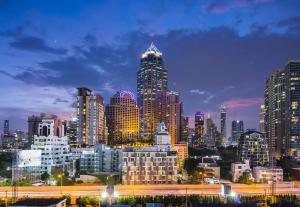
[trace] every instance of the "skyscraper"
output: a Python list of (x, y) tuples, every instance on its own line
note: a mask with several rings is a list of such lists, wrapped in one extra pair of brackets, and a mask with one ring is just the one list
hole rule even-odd
[(199, 146), (203, 144), (204, 127), (204, 113), (198, 112), (196, 112), (195, 117), (195, 136), (194, 143)]
[(187, 117), (185, 117), (182, 115), (183, 116), (181, 120), (182, 122), (181, 127), (182, 125), (181, 134), (181, 141), (184, 142), (188, 142), (189, 132), (189, 118)]
[(225, 106), (223, 105), (221, 105), (220, 110), (220, 125), (221, 131), (220, 129), (221, 134), (222, 144), (224, 144), (225, 143), (227, 138), (226, 125), (226, 116), (227, 110)]
[(260, 113), (259, 128), (261, 133), (265, 133), (265, 106), (263, 103), (260, 107)]
[(206, 120), (206, 134), (207, 138), (213, 140), (215, 146), (220, 147), (222, 145), (222, 141), (221, 138), (220, 133), (217, 129), (217, 127), (215, 123), (213, 121), (209, 114), (208, 115), (208, 116)]
[(84, 87), (78, 88), (77, 105), (77, 121), (78, 127), (77, 133), (79, 145), (94, 145), (100, 143), (106, 143), (106, 135), (105, 130), (106, 128), (105, 123), (104, 102), (102, 96), (98, 95), (94, 95), (90, 89)]
[(238, 120), (234, 120), (233, 122), (232, 120), (232, 129), (231, 134), (232, 138), (232, 142), (237, 144), (241, 134), (244, 133), (244, 125), (243, 121)]
[(154, 137), (156, 129), (156, 122), (155, 101), (157, 92), (163, 90), (167, 90), (167, 71), (164, 67), (163, 61), (162, 54), (152, 43), (145, 53), (143, 53), (140, 64), (140, 68), (137, 73), (137, 101), (141, 111), (141, 134), (142, 138), (147, 139), (154, 140)]
[(300, 148), (300, 61), (289, 61), (283, 69), (275, 72), (266, 80), (265, 101), (265, 124), (266, 134), (269, 139), (270, 155), (278, 158), (284, 155), (290, 155)]
[(177, 92), (171, 91), (162, 90), (157, 92), (156, 97), (155, 104), (156, 124), (158, 124), (163, 121), (166, 125), (170, 134), (171, 138), (171, 143), (173, 147), (175, 143), (179, 143), (181, 141), (182, 117), (183, 105)]
[(108, 131), (108, 144), (111, 145), (127, 143), (136, 140), (139, 136), (140, 122), (139, 113), (139, 109), (135, 101), (133, 93), (129, 91), (121, 91), (113, 95), (110, 101), (110, 104), (106, 106), (106, 115)]
[(78, 89), (77, 102), (77, 120), (78, 128), (77, 133), (79, 144), (80, 145), (88, 144), (88, 120), (89, 112), (88, 114), (89, 106), (89, 95), (90, 97), (92, 92), (90, 89), (83, 87), (79, 88), (76, 89)]
[(4, 135), (5, 136), (9, 135), (9, 120), (4, 120), (3, 136)]

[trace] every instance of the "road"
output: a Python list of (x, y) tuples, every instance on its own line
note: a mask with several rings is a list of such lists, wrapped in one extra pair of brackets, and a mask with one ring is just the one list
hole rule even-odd
[[(115, 186), (115, 190), (120, 196), (133, 195), (176, 195), (194, 194), (213, 195), (218, 195), (221, 190), (221, 184), (209, 185), (179, 185), (175, 184), (173, 185), (121, 185)], [(38, 186), (18, 187), (18, 196), (20, 197), (24, 196), (33, 197), (54, 197), (59, 196), (63, 194), (68, 194), (75, 197), (84, 196), (97, 196), (105, 190), (105, 186), (96, 186)], [(264, 184), (247, 185), (239, 184), (232, 184), (232, 191), (238, 194), (244, 195), (257, 194), (264, 194), (265, 192), (270, 193), (270, 185)], [(300, 197), (300, 187), (289, 184), (277, 184), (276, 193), (279, 194), (294, 194)], [(0, 187), (0, 197), (6, 197), (6, 191), (8, 196), (11, 196), (12, 187)]]

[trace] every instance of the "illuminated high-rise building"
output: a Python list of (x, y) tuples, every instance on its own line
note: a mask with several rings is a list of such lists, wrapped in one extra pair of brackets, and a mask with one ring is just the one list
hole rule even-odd
[(77, 102), (77, 125), (78, 123), (77, 133), (79, 144), (80, 145), (87, 145), (88, 143), (88, 118), (89, 100), (89, 96), (93, 95), (92, 94), (92, 92), (90, 89), (83, 87), (79, 88), (76, 89), (78, 89)]
[(261, 133), (265, 133), (265, 106), (263, 103), (260, 107), (260, 113), (259, 128)]
[(289, 61), (282, 70), (278, 70), (269, 77), (266, 82), (265, 97), (265, 125), (266, 135), (269, 140), (270, 155), (279, 158), (283, 155), (290, 155), (300, 148), (300, 61)]
[(171, 137), (171, 143), (173, 147), (175, 143), (179, 143), (181, 140), (182, 123), (183, 105), (177, 92), (171, 91), (161, 90), (163, 91), (158, 91), (156, 95), (155, 105), (156, 123), (164, 122), (165, 123)]
[(218, 130), (216, 125), (213, 121), (209, 114), (208, 115), (208, 116), (206, 120), (206, 136), (210, 139), (212, 139), (215, 145), (215, 146), (220, 147), (222, 144), (221, 135), (220, 137), (220, 132)]
[(203, 140), (204, 130), (204, 113), (198, 112), (196, 112), (195, 117), (195, 133), (194, 144), (197, 145), (201, 145), (205, 142)]
[(106, 116), (108, 131), (108, 144), (112, 146), (118, 144), (122, 144), (134, 141), (138, 139), (140, 126), (139, 109), (137, 105), (132, 92), (128, 91), (121, 91), (113, 95), (110, 101), (110, 104), (106, 106)]
[(232, 122), (232, 132), (231, 130), (232, 143), (233, 143), (237, 144), (240, 137), (243, 132), (244, 134), (244, 125), (243, 121), (239, 120), (235, 120), (233, 121)]
[(224, 144), (227, 140), (225, 139), (227, 139), (226, 120), (226, 116), (227, 110), (225, 106), (223, 105), (221, 105), (220, 110), (220, 125), (221, 131), (220, 129), (221, 134), (222, 144)]
[(84, 87), (78, 88), (77, 103), (77, 127), (78, 145), (94, 145), (100, 143), (106, 143), (105, 131), (106, 125), (105, 127), (105, 122), (104, 103), (103, 98), (99, 95), (94, 95), (90, 89)]
[(181, 127), (182, 125), (181, 134), (181, 142), (188, 142), (189, 132), (189, 119), (188, 117), (184, 117), (182, 114), (182, 118), (181, 120), (182, 122)]
[(164, 67), (163, 61), (162, 54), (152, 43), (150, 47), (142, 55), (140, 64), (140, 68), (137, 73), (137, 102), (140, 109), (141, 117), (141, 137), (144, 139), (149, 139), (153, 141), (155, 135), (157, 120), (155, 106), (156, 92), (163, 90), (167, 90), (167, 71)]

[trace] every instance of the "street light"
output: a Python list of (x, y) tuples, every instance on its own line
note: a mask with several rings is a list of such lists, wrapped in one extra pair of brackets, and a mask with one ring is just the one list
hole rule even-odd
[(61, 196), (62, 194), (62, 179), (64, 175), (64, 173), (62, 173), (58, 175), (58, 177), (60, 180), (60, 186)]

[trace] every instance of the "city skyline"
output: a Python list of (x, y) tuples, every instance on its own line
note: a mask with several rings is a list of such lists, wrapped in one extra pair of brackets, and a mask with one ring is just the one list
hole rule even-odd
[[(208, 112), (219, 127), (219, 105), (224, 104), (227, 108), (227, 132), (230, 132), (230, 122), (236, 119), (243, 120), (246, 128), (259, 128), (259, 116), (260, 106), (264, 101), (265, 79), (277, 69), (283, 67), (291, 59), (300, 59), (296, 49), (300, 45), (299, 36), (299, 13), (296, 8), (299, 2), (295, 1), (291, 4), (271, 0), (267, 1), (237, 1), (217, 2), (213, 1), (189, 3), (176, 2), (167, 8), (167, 1), (153, 6), (147, 3), (135, 4), (123, 9), (111, 2), (92, 3), (86, 4), (75, 2), (73, 11), (65, 4), (59, 4), (60, 11), (54, 11), (54, 7), (47, 7), (36, 2), (21, 8), (19, 1), (2, 3), (0, 19), (2, 20), (0, 33), (2, 42), (0, 60), (2, 64), (0, 71), (0, 90), (6, 97), (0, 104), (0, 127), (5, 119), (10, 120), (10, 128), (26, 129), (28, 116), (42, 112), (54, 113), (63, 118), (68, 118), (76, 100), (76, 88), (84, 86), (92, 89), (103, 96), (106, 104), (114, 93), (121, 89), (128, 89), (136, 93), (136, 73), (139, 68), (139, 62), (141, 55), (149, 46), (152, 41), (163, 54), (165, 64), (169, 77), (169, 89), (178, 91), (184, 104), (185, 116), (193, 117), (196, 111)], [(120, 25), (116, 31), (110, 31), (103, 22), (97, 22), (101, 16), (96, 16), (103, 7), (108, 11), (117, 10), (116, 14), (105, 13), (114, 23), (114, 28)], [(126, 23), (121, 23), (122, 12), (137, 11), (136, 17), (130, 15), (124, 19)], [(72, 34), (79, 23), (83, 27), (76, 35)], [(157, 11), (164, 11), (168, 14), (172, 14), (173, 20), (166, 15), (160, 15)], [(259, 16), (251, 20), (245, 16), (255, 13)], [(43, 26), (48, 20), (54, 26), (50, 28)], [(83, 22), (91, 20), (87, 25), (75, 21), (80, 18)], [(14, 20), (7, 18), (19, 11)], [(279, 13), (275, 18), (271, 13), (275, 10)], [(182, 21), (174, 21), (181, 19), (180, 14), (185, 16)], [(195, 18), (190, 24), (185, 20)], [(145, 15), (146, 7), (150, 10)], [(243, 2), (238, 5), (233, 2)], [(157, 21), (151, 22), (154, 17)]]

